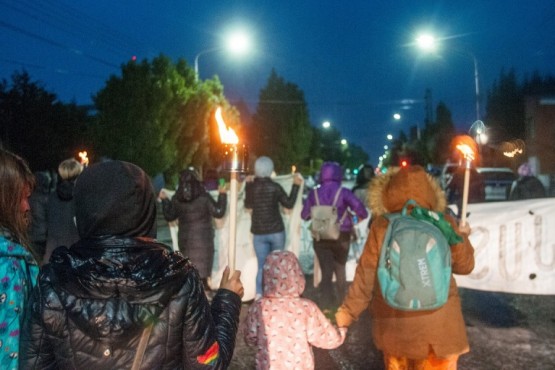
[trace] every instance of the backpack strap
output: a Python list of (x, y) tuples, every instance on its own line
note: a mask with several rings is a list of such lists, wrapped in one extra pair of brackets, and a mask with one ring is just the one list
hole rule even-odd
[(335, 195), (334, 200), (332, 204), (332, 206), (334, 206), (335, 207), (337, 202), (342, 189), (342, 187), (340, 186)]
[[(339, 197), (342, 190), (342, 187), (340, 186), (336, 193), (332, 206), (335, 207)], [(341, 226), (348, 212), (348, 210), (346, 209), (339, 221), (339, 225)]]
[(320, 204), (318, 195), (317, 188), (314, 188), (314, 193), (316, 205), (319, 206)]

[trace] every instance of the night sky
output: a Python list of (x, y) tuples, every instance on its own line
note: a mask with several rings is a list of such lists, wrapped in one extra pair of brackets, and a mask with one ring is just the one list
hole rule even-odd
[[(272, 67), (281, 76), (304, 91), (312, 124), (316, 126), (327, 120), (350, 142), (360, 145), (371, 157), (372, 165), (383, 151), (387, 133), (397, 134), (415, 124), (423, 124), (425, 116), (424, 93), (426, 88), (431, 88), (433, 107), (441, 100), (447, 105), (459, 130), (467, 130), (476, 118), (473, 55), (478, 62), (481, 114), (485, 114), (486, 94), (502, 71), (514, 68), (520, 80), (538, 70), (542, 76), (555, 75), (555, 0), (506, 1), (471, 0), (463, 1), (278, 1), (195, 1), (105, 1), (22, 1), (0, 0), (0, 78), (9, 79), (13, 72), (24, 69), (63, 102), (92, 103), (91, 96), (101, 89), (110, 75), (120, 75), (120, 66), (135, 56), (140, 60), (164, 54), (175, 60), (183, 56), (192, 67), (197, 53), (221, 46), (225, 34), (239, 26), (252, 35), (253, 50), (239, 60), (222, 50), (203, 54), (199, 59), (200, 78), (205, 79), (218, 74), (223, 84), (226, 97), (233, 103), (242, 98), (254, 112), (260, 91), (266, 84)], [(430, 30), (443, 40), (437, 55), (424, 55), (413, 44), (420, 30)], [(401, 120), (394, 121), (393, 113), (401, 113)]]

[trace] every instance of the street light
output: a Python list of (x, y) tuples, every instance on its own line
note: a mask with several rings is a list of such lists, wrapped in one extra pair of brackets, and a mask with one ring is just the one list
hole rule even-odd
[[(418, 48), (424, 51), (429, 52), (433, 52), (437, 50), (439, 46), (439, 41), (434, 35), (427, 33), (418, 36), (415, 41)], [(480, 100), (479, 83), (478, 64), (476, 56), (472, 52), (466, 51), (466, 53), (473, 59), (474, 73), (475, 95), (476, 120), (480, 120)]]
[(250, 40), (248, 36), (243, 32), (235, 32), (228, 37), (227, 41), (225, 46), (214, 47), (202, 51), (196, 54), (194, 61), (195, 82), (199, 81), (199, 72), (198, 61), (200, 56), (213, 52), (220, 51), (226, 49), (231, 52), (238, 55), (243, 54), (249, 50), (250, 46)]
[(325, 121), (322, 123), (322, 127), (325, 129), (326, 129), (330, 128), (331, 124), (329, 121)]

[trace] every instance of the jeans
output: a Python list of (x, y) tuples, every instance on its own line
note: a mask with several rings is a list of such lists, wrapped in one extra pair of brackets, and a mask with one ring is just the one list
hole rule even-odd
[(253, 235), (253, 243), (258, 263), (258, 270), (256, 278), (256, 294), (262, 295), (263, 291), (262, 283), (263, 277), (263, 268), (266, 257), (273, 251), (278, 250), (283, 250), (285, 245), (285, 231), (276, 233), (268, 234)]

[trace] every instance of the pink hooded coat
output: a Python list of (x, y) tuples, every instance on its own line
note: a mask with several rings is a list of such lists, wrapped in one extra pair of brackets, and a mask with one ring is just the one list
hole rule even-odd
[(345, 338), (346, 330), (340, 330), (333, 326), (320, 310), (314, 302), (300, 297), (305, 287), (305, 279), (297, 258), (291, 251), (273, 251), (266, 259), (263, 271), (264, 291), (263, 298), (255, 302), (250, 306), (244, 328), (244, 337), (247, 344), (257, 347), (256, 362), (256, 369), (284, 369), (291, 370), (314, 369), (314, 359), (311, 346), (327, 349), (336, 348), (342, 344)]

